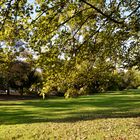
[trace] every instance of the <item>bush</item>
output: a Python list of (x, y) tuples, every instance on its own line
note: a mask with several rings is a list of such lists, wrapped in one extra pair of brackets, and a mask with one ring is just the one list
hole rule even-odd
[(122, 84), (124, 88), (127, 89), (134, 89), (138, 88), (139, 85), (140, 87), (140, 71), (137, 70), (133, 68), (133, 69), (128, 70), (123, 76), (122, 79), (123, 80), (121, 86)]
[(69, 88), (66, 92), (64, 96), (66, 97), (64, 98), (77, 97), (79, 95), (78, 92), (78, 90), (74, 88)]

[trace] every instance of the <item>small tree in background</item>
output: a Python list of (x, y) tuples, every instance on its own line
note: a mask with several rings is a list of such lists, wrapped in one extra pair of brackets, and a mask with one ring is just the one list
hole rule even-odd
[(9, 71), (10, 71), (9, 82), (10, 87), (13, 88), (18, 89), (21, 95), (23, 95), (24, 89), (28, 89), (29, 91), (29, 89), (33, 84), (37, 86), (38, 83), (41, 83), (42, 78), (41, 75), (42, 74), (40, 74), (35, 70), (32, 68), (30, 64), (25, 62), (20, 61), (16, 61), (12, 63), (11, 62), (11, 67)]

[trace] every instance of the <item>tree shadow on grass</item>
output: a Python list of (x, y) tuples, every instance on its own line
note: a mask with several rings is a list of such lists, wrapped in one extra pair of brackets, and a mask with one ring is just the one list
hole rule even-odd
[(42, 97), (41, 96), (33, 95), (24, 95), (20, 96), (22, 95), (18, 95), (10, 94), (11, 95), (4, 94), (0, 94), (0, 101), (13, 101), (26, 100), (32, 100), (41, 99)]
[(140, 89), (127, 89), (129, 90), (116, 91), (109, 91), (104, 94), (107, 94), (120, 95), (139, 95), (140, 93)]
[(109, 95), (96, 95), (94, 96), (87, 96), (81, 97), (74, 99), (54, 99), (39, 100), (15, 101), (8, 101), (10, 102), (2, 101), (0, 103), (0, 124), (6, 125), (11, 124), (22, 124), (29, 123), (50, 122), (73, 122), (85, 120), (90, 120), (108, 118), (113, 118), (140, 117), (140, 96), (126, 95), (127, 96)]

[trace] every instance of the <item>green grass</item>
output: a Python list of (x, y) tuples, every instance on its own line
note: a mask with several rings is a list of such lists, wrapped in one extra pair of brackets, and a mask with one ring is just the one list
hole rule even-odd
[(101, 94), (90, 96), (84, 96), (76, 98), (70, 99), (57, 98), (41, 100), (2, 101), (0, 101), (0, 140), (17, 140), (15, 139), (23, 140), (21, 139), (30, 140), (48, 140), (46, 139), (55, 140), (83, 140), (102, 140), (106, 140), (110, 139), (117, 140), (138, 140), (140, 137), (140, 89), (136, 90), (131, 90), (120, 92), (113, 92)]

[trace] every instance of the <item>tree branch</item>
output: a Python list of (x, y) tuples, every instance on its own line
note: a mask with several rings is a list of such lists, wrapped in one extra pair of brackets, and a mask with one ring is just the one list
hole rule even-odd
[(137, 8), (128, 15), (127, 18), (132, 16), (136, 11), (137, 13), (137, 11), (140, 7), (140, 3)]
[(93, 16), (93, 14), (89, 16), (85, 19), (85, 20), (80, 26), (74, 34), (73, 37), (75, 37), (75, 36), (79, 31), (82, 27), (87, 21), (89, 18)]
[(111, 16), (104, 13), (99, 9), (93, 5), (89, 3), (84, 0), (79, 0), (82, 2), (86, 4), (92, 8), (105, 17), (111, 21), (113, 21), (115, 23), (119, 24), (123, 24), (123, 22), (122, 21), (118, 21), (112, 18)]
[(31, 24), (36, 22), (43, 14), (49, 10), (51, 10), (61, 5), (56, 5), (56, 6), (49, 8), (45, 8), (47, 9), (43, 10), (41, 14), (37, 16), (34, 20), (31, 21)]
[[(69, 39), (68, 39), (65, 41), (63, 47), (68, 40), (71, 40), (73, 38), (73, 41), (75, 38), (76, 35), (80, 30), (82, 27), (85, 24), (89, 18), (91, 18), (93, 16), (93, 14), (88, 16), (87, 18), (84, 20), (84, 22), (81, 23), (80, 27), (76, 31), (73, 35), (73, 37)], [(73, 42), (74, 42), (74, 41)]]
[(83, 10), (79, 11), (72, 16), (70, 17), (66, 20), (58, 25), (57, 28), (52, 31), (47, 34), (49, 34), (55, 31), (60, 27), (69, 21), (73, 18), (78, 14), (86, 10), (91, 9), (89, 8), (84, 8), (86, 9), (81, 9)]
[(100, 33), (98, 32), (102, 29), (101, 28), (105, 25), (106, 19), (103, 24), (94, 32), (90, 35), (88, 39), (83, 42), (76, 50), (77, 51), (79, 49), (88, 41), (95, 35), (98, 33)]

